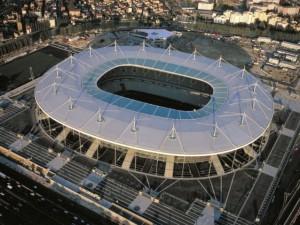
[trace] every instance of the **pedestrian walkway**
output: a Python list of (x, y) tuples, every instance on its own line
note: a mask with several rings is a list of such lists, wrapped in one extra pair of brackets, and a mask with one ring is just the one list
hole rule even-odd
[(0, 127), (0, 144), (1, 146), (8, 147), (18, 139), (17, 135), (14, 133), (2, 127)]
[(26, 156), (31, 159), (31, 161), (40, 165), (44, 167), (46, 167), (48, 163), (56, 157), (56, 153), (45, 147), (36, 143), (32, 142), (21, 151), (17, 153), (20, 154), (24, 156)]
[(75, 184), (80, 185), (82, 180), (88, 176), (91, 170), (91, 168), (84, 165), (74, 160), (70, 160), (67, 164), (62, 167), (57, 173), (57, 175)]

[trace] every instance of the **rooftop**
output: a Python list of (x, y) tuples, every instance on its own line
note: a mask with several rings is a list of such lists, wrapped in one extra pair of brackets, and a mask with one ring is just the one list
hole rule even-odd
[(146, 38), (149, 39), (153, 40), (160, 39), (165, 39), (165, 40), (170, 37), (174, 35), (174, 32), (169, 31), (165, 29), (137, 29), (136, 31), (145, 33), (147, 34)]
[[(98, 139), (127, 148), (161, 154), (184, 156), (205, 156), (229, 152), (243, 147), (253, 142), (265, 132), (271, 121), (273, 114), (273, 99), (261, 83), (244, 69), (240, 69), (227, 63), (222, 59), (216, 61), (202, 56), (197, 53), (189, 54), (170, 49), (121, 46), (116, 45), (108, 47), (84, 51), (65, 60), (48, 71), (41, 79), (35, 90), (35, 96), (37, 103), (44, 113), (61, 124)], [(174, 74), (200, 80), (211, 85), (214, 91), (208, 104), (197, 110), (185, 111), (168, 108), (128, 98), (101, 90), (97, 87), (97, 82), (105, 73), (121, 65), (135, 66)]]

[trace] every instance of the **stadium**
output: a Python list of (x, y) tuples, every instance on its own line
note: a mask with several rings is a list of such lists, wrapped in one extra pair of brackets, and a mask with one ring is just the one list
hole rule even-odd
[(52, 68), (43, 75), (36, 86), (34, 94), (38, 110), (35, 114), (42, 129), (50, 138), (79, 153), (119, 169), (148, 176), (171, 179), (203, 179), (221, 176), (234, 172), (250, 164), (259, 157), (267, 141), (274, 110), (272, 98), (261, 82), (246, 70), (235, 67), (223, 59), (215, 60), (204, 57), (196, 51), (191, 54), (180, 52), (171, 47), (164, 49), (141, 46), (120, 46), (115, 43), (110, 46), (96, 49), (90, 48), (68, 58)]

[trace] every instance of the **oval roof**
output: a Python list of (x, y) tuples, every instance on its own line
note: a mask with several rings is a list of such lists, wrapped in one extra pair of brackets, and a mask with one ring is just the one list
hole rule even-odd
[[(66, 126), (92, 137), (108, 142), (137, 150), (169, 155), (192, 156), (204, 156), (229, 152), (247, 145), (259, 138), (267, 129), (272, 119), (273, 113), (273, 99), (260, 81), (246, 71), (240, 69), (221, 60), (214, 60), (195, 54), (189, 54), (173, 50), (156, 48), (124, 46), (115, 46), (88, 50), (70, 57), (52, 68), (43, 75), (36, 87), (35, 92), (36, 101), (39, 106), (49, 117)], [(129, 65), (166, 72), (201, 80), (208, 83), (213, 87), (213, 94), (208, 104), (198, 110), (192, 111), (183, 111), (154, 105), (120, 96), (97, 88), (97, 81), (107, 72), (116, 67)], [(103, 121), (99, 122), (100, 115)]]

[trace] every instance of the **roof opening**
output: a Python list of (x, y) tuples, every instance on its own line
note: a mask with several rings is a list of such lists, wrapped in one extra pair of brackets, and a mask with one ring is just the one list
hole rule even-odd
[(187, 111), (198, 110), (208, 103), (213, 92), (213, 88), (207, 83), (191, 78), (165, 72), (133, 66), (119, 66), (109, 71), (98, 80), (97, 85), (102, 90), (128, 98), (164, 107)]

